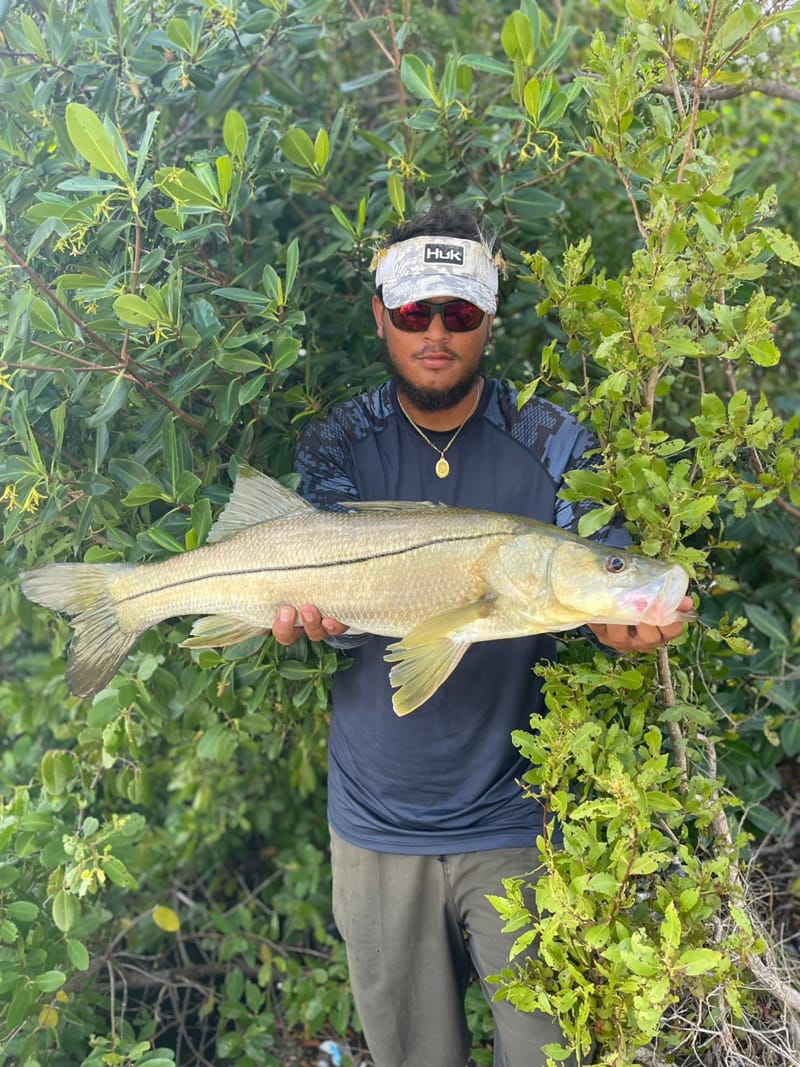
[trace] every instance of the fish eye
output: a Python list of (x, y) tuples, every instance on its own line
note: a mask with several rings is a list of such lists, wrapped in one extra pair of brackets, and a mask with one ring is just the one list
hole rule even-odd
[(606, 570), (611, 573), (619, 573), (626, 569), (627, 565), (625, 559), (619, 556), (609, 556), (606, 560)]

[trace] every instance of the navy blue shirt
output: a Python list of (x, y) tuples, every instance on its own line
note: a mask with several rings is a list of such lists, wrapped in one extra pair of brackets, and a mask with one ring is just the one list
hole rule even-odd
[[(523, 797), (519, 781), (529, 765), (510, 742), (512, 730), (529, 729), (531, 713), (541, 711), (540, 680), (531, 670), (537, 662), (555, 657), (555, 640), (550, 634), (474, 644), (439, 690), (412, 714), (400, 718), (393, 712), (385, 651), (389, 639), (371, 636), (348, 650), (354, 664), (335, 675), (329, 747), (329, 821), (340, 837), (362, 848), (396, 853), (437, 854), (533, 844), (542, 827), (536, 803)], [(588, 431), (564, 410), (535, 396), (518, 410), (516, 391), (505, 383), (488, 380), (478, 408), (447, 453), (451, 474), (440, 480), (434, 470), (438, 456), (409, 423), (399, 407), (393, 382), (337, 406), (327, 417), (310, 425), (301, 436), (297, 459), (301, 494), (318, 507), (334, 508), (345, 500), (424, 500), (522, 515), (573, 530), (587, 506), (564, 502), (557, 497), (566, 470), (592, 465), (585, 453), (596, 445)], [(604, 537), (613, 543), (628, 543), (624, 530), (610, 530)], [(425, 431), (442, 448), (453, 434)]]

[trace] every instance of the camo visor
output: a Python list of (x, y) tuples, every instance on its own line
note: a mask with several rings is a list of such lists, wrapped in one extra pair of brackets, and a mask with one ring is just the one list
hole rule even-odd
[(462, 298), (476, 305), (489, 314), (494, 314), (497, 306), (498, 270), (489, 251), (480, 241), (443, 236), (418, 236), (394, 244), (378, 253), (375, 281), (376, 287), (382, 286), (382, 298), (385, 308), (394, 309), (412, 301), (442, 296)]

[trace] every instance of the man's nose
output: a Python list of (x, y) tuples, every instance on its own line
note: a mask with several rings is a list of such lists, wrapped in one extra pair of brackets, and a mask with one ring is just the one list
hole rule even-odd
[(427, 337), (438, 338), (449, 336), (450, 332), (446, 326), (442, 308), (436, 307), (433, 311), (431, 320), (425, 332)]

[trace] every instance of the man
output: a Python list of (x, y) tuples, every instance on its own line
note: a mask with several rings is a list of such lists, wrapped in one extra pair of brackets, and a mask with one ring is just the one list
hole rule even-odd
[[(539, 812), (516, 784), (527, 768), (509, 739), (513, 730), (529, 728), (530, 713), (541, 710), (540, 684), (531, 667), (556, 654), (550, 634), (474, 645), (442, 687), (415, 713), (399, 719), (392, 710), (384, 638), (348, 635), (338, 620), (321, 617), (314, 605), (303, 605), (298, 628), (294, 606), (281, 609), (272, 632), (286, 645), (303, 633), (348, 648), (354, 665), (335, 676), (329, 751), (329, 819), (331, 824), (334, 914), (347, 947), (354, 996), (375, 1067), (465, 1067), (471, 1046), (462, 1003), (473, 966), (490, 1001), (492, 991), (485, 978), (507, 966), (511, 942), (485, 895), (502, 891), (501, 878), (537, 869), (535, 839), (541, 828)], [(498, 282), (493, 241), (475, 217), (447, 207), (434, 209), (395, 230), (378, 256), (373, 310), (378, 336), (385, 344), (392, 379), (376, 390), (341, 404), (304, 432), (297, 455), (302, 494), (322, 508), (351, 499), (433, 500), (452, 505), (520, 514), (573, 529), (585, 508), (558, 499), (565, 471), (589, 464), (584, 455), (594, 444), (587, 431), (563, 410), (534, 396), (520, 411), (514, 389), (482, 375), (496, 307)], [(502, 1001), (493, 1004), (496, 1067), (543, 1067), (542, 1046), (561, 1037), (550, 1017), (518, 1012)], [(596, 638), (617, 651), (649, 651), (682, 631), (678, 624), (659, 630), (652, 627), (594, 626)], [(605, 531), (608, 542), (627, 543), (623, 529)]]

